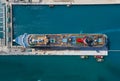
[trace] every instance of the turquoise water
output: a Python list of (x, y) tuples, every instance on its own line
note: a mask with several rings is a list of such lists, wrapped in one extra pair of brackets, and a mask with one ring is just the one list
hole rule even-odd
[[(120, 5), (99, 5), (97, 6), (72, 6), (68, 8), (69, 7), (63, 6), (55, 6), (54, 8), (50, 8), (47, 6), (13, 6), (13, 18), (14, 34), (14, 38), (24, 33), (81, 33), (79, 32), (88, 33), (104, 33), (108, 35), (110, 42), (110, 49), (120, 49), (119, 45), (120, 45), (119, 40), (120, 42), (119, 34), (120, 36)], [(82, 60), (79, 56), (4, 56), (0, 57), (0, 81), (120, 81), (120, 59), (119, 61), (120, 56), (119, 52), (110, 52), (108, 57), (106, 57), (104, 62), (102, 63), (97, 63), (92, 57), (86, 60)]]

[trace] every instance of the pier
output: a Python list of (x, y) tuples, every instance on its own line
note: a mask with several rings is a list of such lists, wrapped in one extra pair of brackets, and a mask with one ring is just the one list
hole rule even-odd
[(7, 5), (6, 3), (6, 44), (8, 47), (12, 47), (13, 33), (12, 29), (13, 31), (12, 26), (12, 5), (8, 3)]
[(27, 4), (37, 4), (50, 5), (65, 5), (63, 4), (70, 5), (89, 5), (102, 4), (120, 4), (120, 0), (9, 0), (10, 3), (15, 4), (24, 4), (22, 5)]

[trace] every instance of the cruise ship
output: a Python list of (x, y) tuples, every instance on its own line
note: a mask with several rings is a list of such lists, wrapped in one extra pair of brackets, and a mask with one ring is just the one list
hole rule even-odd
[(105, 47), (107, 47), (107, 36), (104, 34), (29, 34), (25, 33), (25, 34), (19, 36), (13, 40), (16, 43), (26, 48), (40, 48), (44, 50), (44, 49), (51, 50), (104, 50)]

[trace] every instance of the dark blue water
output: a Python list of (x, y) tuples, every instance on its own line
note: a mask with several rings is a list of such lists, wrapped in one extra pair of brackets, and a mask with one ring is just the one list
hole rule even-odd
[[(88, 33), (102, 33), (107, 34), (110, 41), (110, 49), (120, 49), (119, 45), (120, 37), (119, 38), (120, 32), (120, 5), (100, 5), (96, 6), (72, 6), (68, 8), (69, 7), (63, 6), (55, 6), (54, 8), (50, 8), (47, 6), (13, 6), (13, 18), (14, 34), (14, 38), (24, 33), (35, 33), (33, 34), (40, 33), (81, 33), (79, 32)], [(0, 57), (0, 81), (120, 81), (120, 56), (119, 52), (110, 52), (108, 57), (106, 57), (104, 62), (102, 63), (97, 63), (92, 57), (86, 60), (82, 60), (79, 56), (12, 56)]]

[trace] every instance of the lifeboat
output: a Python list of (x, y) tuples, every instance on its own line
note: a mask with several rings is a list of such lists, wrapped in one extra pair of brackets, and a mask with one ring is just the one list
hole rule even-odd
[(96, 58), (97, 62), (103, 62), (104, 60), (102, 55), (96, 55), (98, 56), (93, 56)]

